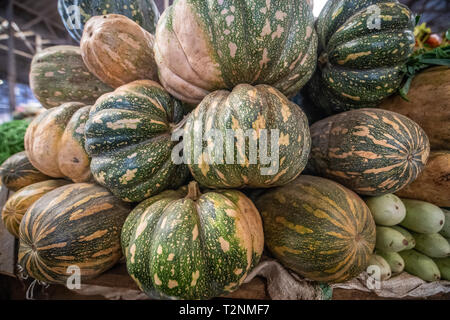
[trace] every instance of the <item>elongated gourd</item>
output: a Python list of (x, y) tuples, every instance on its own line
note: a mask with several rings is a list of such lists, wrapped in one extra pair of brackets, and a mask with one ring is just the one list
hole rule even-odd
[(400, 253), (377, 250), (376, 249), (376, 254), (384, 258), (389, 265), (391, 269), (393, 275), (396, 274), (403, 272), (405, 265), (403, 258), (398, 254)]
[(417, 200), (401, 199), (405, 205), (406, 209), (406, 216), (400, 225), (410, 230), (420, 233), (431, 234), (440, 232), (444, 226), (445, 218), (444, 214), (440, 208), (430, 203), (425, 202)]
[(426, 234), (412, 233), (416, 241), (415, 249), (420, 252), (432, 258), (444, 258), (450, 256), (450, 245), (446, 239), (442, 235), (438, 234)]
[(365, 199), (365, 201), (369, 208), (372, 214), (377, 225), (388, 226), (393, 226), (398, 224), (405, 218), (406, 214), (406, 209), (400, 198), (392, 194), (386, 194), (386, 195), (375, 197), (369, 197)]
[(414, 250), (407, 250), (399, 253), (405, 262), (405, 271), (424, 280), (424, 281), (431, 282), (440, 280), (441, 276), (439, 269), (435, 262), (430, 258), (425, 255)]
[(398, 252), (406, 249), (409, 243), (405, 236), (399, 232), (394, 229), (388, 227), (376, 226), (376, 248), (380, 250), (392, 252)]

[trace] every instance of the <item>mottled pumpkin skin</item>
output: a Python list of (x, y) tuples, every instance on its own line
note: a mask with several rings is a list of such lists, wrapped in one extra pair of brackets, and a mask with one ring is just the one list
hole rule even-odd
[(425, 132), (413, 121), (397, 113), (378, 109), (360, 109), (346, 112), (324, 119), (311, 126), (312, 146), (308, 167), (316, 174), (336, 181), (362, 195), (375, 196), (394, 193), (413, 182), (423, 170), (430, 153), (430, 144)]
[(375, 223), (369, 210), (362, 199), (350, 190), (337, 183), (323, 178), (303, 175), (288, 185), (271, 190), (259, 198), (255, 203), (263, 218), (266, 245), (274, 256), (286, 267), (309, 279), (322, 282), (344, 282), (357, 276), (367, 267), (369, 259), (374, 250), (376, 237), (375, 233)]
[(32, 184), (50, 179), (50, 177), (42, 173), (33, 166), (29, 160), (27, 156), (25, 151), (14, 154), (8, 158), (0, 167), (0, 171), (1, 183), (11, 191), (17, 191), (22, 188)]
[(158, 65), (160, 81), (169, 92), (180, 100), (197, 105), (210, 92), (221, 89), (231, 89), (240, 83), (257, 84), (270, 84), (286, 95), (293, 95), (309, 80), (316, 66), (317, 37), (314, 27), (314, 18), (311, 9), (306, 0), (267, 1), (263, 0), (218, 1), (178, 0), (165, 11), (159, 21), (156, 33), (155, 54)]
[(31, 89), (34, 95), (44, 107), (48, 109), (60, 106), (61, 104), (74, 101), (86, 104), (93, 104), (99, 96), (105, 93), (113, 91), (113, 89), (102, 82), (89, 72), (82, 59), (80, 48), (73, 46), (53, 46), (45, 49), (35, 55), (31, 64), (29, 80)]
[[(158, 8), (153, 0), (58, 0), (58, 11), (67, 30), (73, 39), (79, 42), (82, 36), (85, 24), (93, 16), (105, 15), (110, 13), (123, 15), (131, 19), (138, 24), (144, 29), (153, 34), (154, 34), (160, 14)], [(80, 8), (80, 26), (74, 26), (74, 14), (72, 5)]]
[(23, 267), (27, 274), (36, 279), (47, 283), (64, 284), (73, 273), (66, 273), (69, 266), (75, 265), (80, 268), (81, 276), (81, 281), (93, 278), (112, 267), (121, 258), (120, 235), (121, 229), (130, 209), (105, 189), (95, 184), (79, 183), (61, 187), (48, 193), (35, 202), (24, 215), (20, 227), (20, 244), (18, 257), (19, 265)]
[[(357, 108), (375, 107), (385, 98), (393, 94), (400, 86), (403, 76), (401, 72), (401, 68), (413, 51), (415, 40), (413, 31), (415, 23), (413, 14), (407, 7), (394, 0), (345, 0), (341, 1), (328, 1), (315, 24), (319, 38), (319, 65), (316, 72), (308, 86), (309, 95), (316, 105), (329, 115)], [(380, 28), (374, 24), (379, 13), (380, 19)]]
[[(307, 117), (297, 105), (291, 102), (276, 89), (266, 85), (254, 86), (243, 84), (235, 87), (232, 92), (221, 90), (211, 93), (202, 102), (190, 115), (184, 128), (184, 155), (194, 179), (202, 185), (212, 188), (239, 188), (243, 187), (262, 188), (284, 185), (297, 177), (305, 168), (310, 150), (311, 142)], [(278, 146), (279, 154), (277, 159), (278, 167), (265, 173), (261, 172), (262, 168), (269, 169), (270, 164), (264, 163), (261, 154), (266, 151), (262, 144), (261, 133), (263, 129), (267, 129), (267, 154), (272, 155), (272, 130), (279, 130)], [(240, 129), (243, 133), (253, 128), (252, 140), (259, 145), (256, 157), (253, 161), (250, 152), (250, 139), (246, 138), (245, 145), (237, 139), (233, 144), (233, 154), (227, 153), (227, 130), (232, 130), (236, 135)], [(213, 129), (219, 131), (223, 138), (223, 158), (216, 159), (217, 146), (218, 140), (205, 140)], [(208, 161), (208, 148), (213, 146), (214, 150), (211, 155), (212, 159)], [(201, 132), (204, 142), (197, 140)], [(199, 143), (203, 144), (203, 149), (199, 148)], [(233, 161), (228, 161), (228, 157), (232, 157)]]
[(90, 106), (86, 106), (81, 103), (72, 102), (64, 104), (58, 107), (47, 110), (34, 119), (28, 128), (25, 137), (25, 149), (30, 161), (36, 168), (50, 177), (59, 178), (68, 178), (75, 182), (86, 182), (91, 180), (92, 176), (90, 170), (90, 159), (84, 148), (85, 141), (84, 134), (85, 125), (89, 115)]
[(7, 230), (17, 238), (19, 238), (19, 227), (23, 216), (31, 205), (45, 194), (57, 188), (70, 183), (68, 180), (48, 180), (32, 184), (21, 189), (12, 195), (5, 204), (2, 210), (2, 217), (3, 223)]
[(178, 165), (174, 164), (171, 156), (172, 150), (178, 142), (171, 139), (172, 133), (176, 128), (176, 124), (183, 119), (183, 109), (181, 103), (169, 95), (158, 83), (147, 80), (140, 80), (120, 87), (112, 93), (102, 96), (91, 110), (86, 127), (86, 150), (92, 158), (91, 169), (96, 181), (110, 190), (118, 197), (127, 202), (139, 202), (168, 188), (176, 188), (183, 184), (188, 174), (188, 169), (184, 164)]
[[(214, 191), (192, 197), (190, 192), (186, 197), (186, 188), (176, 191), (166, 191), (141, 203), (134, 209), (125, 222), (122, 234), (122, 244), (126, 252), (127, 268), (130, 275), (147, 295), (154, 298), (197, 299), (208, 299), (236, 290), (259, 260), (263, 250), (264, 240), (261, 218), (253, 203), (241, 192), (233, 190)], [(189, 187), (198, 186), (193, 181)]]
[(145, 79), (152, 80), (158, 80), (157, 69), (153, 51), (154, 41), (154, 36), (143, 29), (133, 21), (122, 15), (111, 14), (102, 16), (93, 17), (86, 23), (85, 30), (80, 44), (83, 60), (89, 70), (105, 83), (115, 88), (133, 81)]

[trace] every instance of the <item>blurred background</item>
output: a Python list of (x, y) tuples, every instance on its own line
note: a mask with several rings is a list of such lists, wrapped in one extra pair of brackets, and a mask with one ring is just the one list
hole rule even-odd
[[(41, 107), (39, 103), (34, 97), (28, 85), (28, 76), (31, 60), (34, 54), (46, 47), (65, 44), (73, 45), (77, 44), (67, 33), (57, 11), (57, 0), (0, 0), (0, 123), (16, 118), (18, 119), (34, 115), (39, 112)], [(441, 32), (450, 28), (450, 0), (400, 0), (416, 12), (422, 16), (421, 22), (427, 22), (428, 26), (432, 28), (433, 32)], [(314, 15), (318, 16), (327, 0), (314, 0)], [(171, 0), (156, 0), (157, 6), (161, 12), (174, 1)]]

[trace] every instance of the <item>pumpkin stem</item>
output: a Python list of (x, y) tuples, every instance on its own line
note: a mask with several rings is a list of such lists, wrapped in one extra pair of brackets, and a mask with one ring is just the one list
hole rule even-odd
[(195, 181), (193, 181), (189, 183), (188, 188), (188, 193), (186, 197), (194, 201), (198, 200), (200, 198), (201, 194), (198, 183)]
[(318, 60), (319, 64), (320, 69), (321, 68), (325, 66), (328, 62), (328, 55), (325, 51), (319, 58)]

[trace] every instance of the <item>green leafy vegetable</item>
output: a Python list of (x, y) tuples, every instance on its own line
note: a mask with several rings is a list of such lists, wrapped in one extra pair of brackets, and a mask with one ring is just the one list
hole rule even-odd
[(14, 121), (7, 122), (0, 125), (0, 164), (2, 163), (13, 154), (20, 152), (24, 150), (24, 138), (26, 130), (30, 122), (26, 120), (12, 120)]

